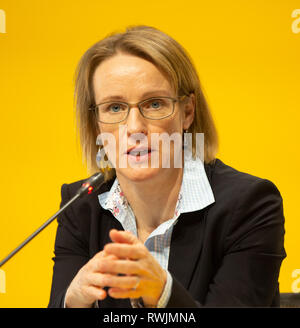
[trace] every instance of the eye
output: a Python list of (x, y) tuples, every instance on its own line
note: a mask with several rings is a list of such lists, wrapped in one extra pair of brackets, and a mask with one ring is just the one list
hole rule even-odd
[(157, 109), (161, 107), (161, 101), (159, 100), (155, 100), (151, 102), (151, 107), (155, 109)]
[(113, 112), (118, 112), (121, 108), (120, 104), (113, 104), (111, 105), (110, 105), (109, 109)]
[(121, 111), (126, 110), (126, 106), (122, 104), (118, 103), (112, 103), (107, 106), (107, 110), (114, 113), (117, 113)]
[(161, 99), (152, 99), (148, 101), (147, 101), (143, 104), (143, 108), (146, 110), (155, 110), (162, 109), (164, 106), (164, 101)]

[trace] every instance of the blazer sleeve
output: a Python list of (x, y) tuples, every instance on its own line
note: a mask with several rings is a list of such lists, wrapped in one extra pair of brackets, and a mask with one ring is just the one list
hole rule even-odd
[(259, 179), (240, 190), (236, 205), (232, 212), (232, 216), (223, 235), (223, 254), (221, 264), (210, 282), (205, 300), (201, 303), (192, 295), (194, 291), (187, 291), (173, 276), (173, 290), (167, 307), (200, 307), (204, 306), (211, 307), (266, 307), (271, 306), (275, 296), (279, 291), (278, 280), (281, 263), (286, 255), (284, 248), (284, 219), (282, 198), (276, 186), (270, 180)]
[[(57, 218), (58, 224), (54, 249), (54, 256), (52, 259), (54, 262), (52, 284), (50, 296), (50, 300), (48, 306), (50, 308), (55, 308), (64, 307), (64, 302), (65, 294), (69, 285), (81, 267), (87, 263), (90, 258), (88, 252), (89, 248), (81, 234), (79, 224), (73, 211), (72, 206), (70, 206)], [(67, 202), (70, 198), (68, 189), (68, 185), (64, 184), (61, 189), (61, 198), (62, 196), (61, 206)]]

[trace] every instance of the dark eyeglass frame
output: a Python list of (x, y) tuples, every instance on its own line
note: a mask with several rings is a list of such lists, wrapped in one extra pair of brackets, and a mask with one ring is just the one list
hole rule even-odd
[[(122, 122), (127, 119), (131, 108), (137, 106), (142, 116), (147, 119), (154, 120), (159, 120), (164, 119), (170, 116), (174, 113), (174, 108), (175, 108), (174, 104), (179, 101), (182, 101), (185, 97), (189, 97), (187, 95), (183, 95), (176, 98), (163, 96), (158, 96), (149, 98), (136, 103), (128, 103), (120, 101), (115, 101), (113, 100), (100, 103), (92, 106), (88, 108), (88, 110), (93, 111), (96, 117), (97, 115), (96, 111), (98, 106), (110, 103), (115, 103), (119, 104), (126, 105), (128, 109), (127, 114), (125, 118), (119, 121), (111, 123), (101, 121), (101, 120), (97, 119), (97, 121), (102, 123), (105, 124), (116, 124)], [(173, 105), (172, 112), (166, 116), (165, 116), (161, 118), (150, 118), (144, 115), (144, 114), (141, 108), (141, 105), (151, 100), (155, 100), (156, 99), (169, 99), (173, 101)]]

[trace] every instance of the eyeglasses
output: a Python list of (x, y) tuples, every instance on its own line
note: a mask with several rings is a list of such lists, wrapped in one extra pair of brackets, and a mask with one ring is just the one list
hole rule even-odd
[(154, 120), (160, 120), (172, 115), (174, 111), (175, 103), (184, 99), (186, 95), (177, 98), (167, 97), (153, 97), (134, 104), (132, 103), (120, 102), (114, 101), (104, 102), (90, 107), (89, 110), (94, 111), (96, 116), (96, 120), (102, 123), (112, 124), (121, 122), (127, 119), (131, 107), (136, 106), (138, 107), (141, 114), (144, 118)]

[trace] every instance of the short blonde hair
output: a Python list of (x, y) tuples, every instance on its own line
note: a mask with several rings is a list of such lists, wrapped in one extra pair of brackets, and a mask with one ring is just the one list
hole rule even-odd
[[(204, 162), (208, 163), (214, 160), (218, 149), (218, 137), (216, 128), (209, 108), (200, 85), (199, 77), (192, 61), (188, 54), (181, 45), (168, 35), (155, 28), (147, 26), (135, 26), (128, 27), (124, 33), (114, 33), (101, 40), (88, 49), (81, 58), (76, 71), (75, 82), (76, 120), (82, 152), (87, 165), (88, 170), (91, 174), (100, 170), (96, 163), (96, 156), (98, 149), (96, 142), (97, 136), (100, 131), (92, 111), (88, 110), (91, 106), (95, 104), (93, 85), (93, 76), (96, 68), (106, 59), (116, 55), (120, 52), (134, 55), (150, 61), (164, 73), (165, 73), (178, 96), (194, 93), (195, 97), (195, 114), (193, 122), (187, 132), (192, 133), (193, 155), (195, 157), (196, 151), (195, 147), (196, 133), (204, 133)], [(104, 171), (106, 180), (112, 179), (115, 175), (115, 169), (108, 171)]]

